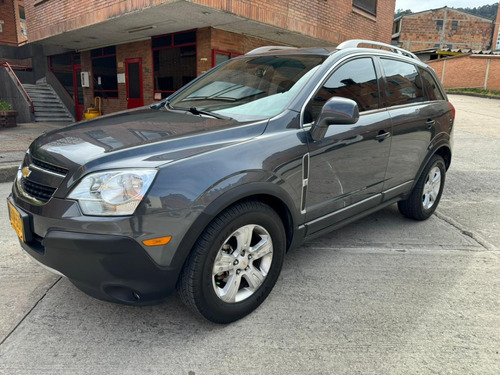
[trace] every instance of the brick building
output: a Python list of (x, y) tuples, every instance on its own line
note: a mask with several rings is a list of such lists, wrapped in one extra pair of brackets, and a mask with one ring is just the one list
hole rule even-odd
[(403, 16), (394, 20), (392, 43), (408, 50), (413, 51), (419, 51), (429, 49), (464, 49), (469, 48), (473, 50), (487, 50), (491, 48), (495, 22), (491, 20), (479, 17), (463, 12), (458, 11), (444, 6), (443, 8), (435, 9)]
[(24, 6), (24, 0), (13, 0), (15, 1), (0, 0), (0, 45), (5, 45), (18, 46), (27, 42), (27, 35), (26, 20)]
[(63, 87), (72, 103), (75, 116), (79, 120), (83, 110), (93, 103), (96, 96), (103, 97), (103, 112), (108, 113), (149, 103), (167, 96), (192, 79), (221, 62), (263, 45), (321, 46), (336, 45), (344, 40), (356, 38), (369, 39), (390, 43), (395, 1), (357, 0), (159, 0), (97, 0), (90, 2), (86, 0), (24, 0), (30, 44), (41, 45), (47, 58), (47, 82)]

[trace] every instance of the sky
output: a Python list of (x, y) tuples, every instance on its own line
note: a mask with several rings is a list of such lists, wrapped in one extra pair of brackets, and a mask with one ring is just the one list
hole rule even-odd
[(427, 0), (396, 0), (396, 5), (395, 9), (404, 9), (402, 10), (410, 9), (414, 12), (418, 12), (431, 9), (435, 9), (440, 8), (445, 6), (458, 8), (459, 7), (465, 8), (467, 7), (471, 8), (495, 3), (499, 1), (491, 0)]

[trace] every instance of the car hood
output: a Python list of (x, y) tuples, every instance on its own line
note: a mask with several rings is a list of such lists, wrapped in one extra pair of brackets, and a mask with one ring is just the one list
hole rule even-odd
[(226, 120), (197, 116), (185, 112), (142, 108), (105, 116), (46, 133), (35, 140), (30, 147), (29, 153), (37, 159), (66, 168), (71, 171), (84, 167), (81, 172), (116, 167), (156, 167), (183, 158), (250, 139), (259, 135), (266, 129), (267, 121), (244, 123), (232, 119)]

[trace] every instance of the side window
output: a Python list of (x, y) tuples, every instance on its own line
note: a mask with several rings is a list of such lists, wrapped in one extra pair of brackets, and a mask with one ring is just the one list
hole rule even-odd
[(305, 123), (315, 121), (323, 106), (331, 97), (336, 96), (342, 97), (354, 100), (358, 105), (360, 112), (379, 108), (379, 99), (378, 84), (374, 66), (371, 58), (362, 58), (350, 61), (338, 68), (315, 94), (308, 105), (304, 119)]
[(438, 100), (444, 100), (444, 98), (440, 90), (439, 91), (439, 86), (436, 82), (433, 76), (425, 69), (419, 68), (419, 71), (421, 75), (422, 79), (424, 92), (427, 100), (431, 101)]
[(387, 85), (386, 90), (386, 94), (390, 106), (400, 105), (412, 103), (421, 102), (425, 100), (423, 93), (421, 77), (417, 70), (416, 66), (410, 63), (394, 60), (381, 58), (381, 63), (385, 73)]

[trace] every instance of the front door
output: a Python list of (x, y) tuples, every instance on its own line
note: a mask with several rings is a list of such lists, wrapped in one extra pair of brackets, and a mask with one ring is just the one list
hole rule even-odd
[(309, 143), (310, 162), (307, 197), (305, 201), (308, 234), (311, 234), (376, 205), (381, 202), (381, 194), (386, 172), (390, 149), (391, 120), (387, 111), (379, 108), (379, 98), (378, 79), (372, 58), (360, 58), (346, 63), (339, 67), (315, 94), (308, 105), (304, 118), (315, 121), (325, 102), (333, 96), (345, 97), (357, 102), (360, 112), (359, 120), (354, 125), (330, 125), (325, 136), (321, 141)]
[(143, 95), (142, 76), (142, 58), (135, 58), (133, 59), (126, 59), (125, 62), (126, 86), (127, 94), (127, 108), (129, 109), (139, 107), (144, 105)]

